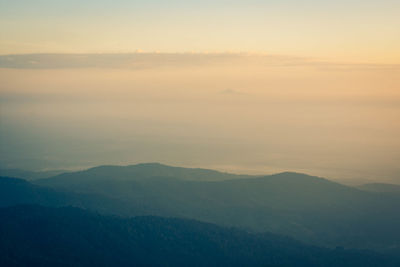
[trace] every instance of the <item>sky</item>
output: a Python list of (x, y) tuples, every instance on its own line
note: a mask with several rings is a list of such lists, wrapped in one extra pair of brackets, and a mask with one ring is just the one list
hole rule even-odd
[(374, 181), (400, 183), (400, 35), (400, 2), (391, 0), (339, 1), (292, 0), (272, 1), (127, 1), (120, 0), (71, 1), (6, 1), (0, 0), (0, 168), (20, 168), (34, 170), (63, 169), (81, 169), (103, 164), (131, 164), (143, 162), (158, 162), (179, 166), (211, 168), (230, 172), (260, 174), (284, 171), (297, 171), (339, 180), (363, 182)]
[(88, 0), (84, 1), (72, 0), (11, 0), (0, 0), (0, 54), (41, 53), (107, 53), (140, 51), (177, 53), (182, 52), (253, 52), (310, 57), (343, 62), (400, 63), (400, 16), (400, 2), (396, 0), (339, 0), (335, 1), (315, 0), (287, 0), (273, 1), (267, 0), (229, 1), (225, 0), (183, 1), (172, 0), (168, 1)]

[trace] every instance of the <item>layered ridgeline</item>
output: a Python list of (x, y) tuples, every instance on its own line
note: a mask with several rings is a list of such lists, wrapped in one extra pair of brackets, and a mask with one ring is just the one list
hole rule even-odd
[(50, 178), (35, 181), (36, 186), (33, 190), (50, 189), (67, 196), (66, 203), (76, 206), (98, 210), (103, 213), (128, 216), (147, 215), (187, 218), (214, 223), (224, 226), (233, 226), (256, 232), (269, 232), (286, 235), (316, 245), (351, 248), (364, 248), (382, 251), (400, 251), (400, 195), (394, 194), (368, 192), (332, 182), (322, 178), (295, 173), (284, 173), (260, 177), (235, 175), (200, 169), (191, 169), (172, 167), (156, 164), (141, 164), (132, 166), (101, 166), (84, 171), (67, 173)]
[(0, 177), (0, 207), (5, 207), (23, 204), (34, 204), (46, 206), (56, 207), (71, 206), (94, 210), (103, 213), (111, 213), (129, 216), (137, 214), (142, 214), (149, 211), (147, 207), (135, 207), (132, 204), (121, 201), (116, 198), (108, 197), (107, 196), (93, 193), (82, 194), (78, 193), (57, 190), (47, 187), (35, 185), (27, 181), (18, 178), (4, 177)]
[(27, 180), (34, 180), (47, 178), (64, 173), (68, 172), (64, 170), (44, 171), (30, 171), (19, 169), (0, 169), (0, 176), (5, 177), (10, 177), (19, 178)]
[(327, 249), (304, 245), (291, 239), (269, 234), (253, 234), (235, 229), (223, 228), (216, 225), (181, 219), (153, 217), (138, 217), (126, 219), (100, 215), (75, 208), (47, 208), (39, 206), (16, 206), (0, 209), (0, 266), (7, 266), (308, 266), (397, 266), (400, 262), (393, 258), (366, 251), (335, 249)]
[(206, 169), (196, 168), (188, 168), (168, 166), (158, 163), (142, 163), (142, 164), (123, 166), (108, 165), (100, 166), (77, 172), (64, 173), (42, 181), (54, 185), (59, 181), (61, 186), (65, 186), (67, 181), (72, 184), (83, 182), (89, 182), (92, 180), (98, 181), (103, 180), (111, 180), (116, 181), (125, 180), (142, 179), (154, 177), (170, 177), (182, 180), (195, 181), (218, 181), (238, 179), (249, 178), (255, 176), (233, 174)]

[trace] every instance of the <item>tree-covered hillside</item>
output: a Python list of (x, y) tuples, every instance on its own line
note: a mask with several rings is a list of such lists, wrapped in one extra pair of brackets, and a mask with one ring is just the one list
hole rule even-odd
[(195, 221), (170, 218), (151, 217), (121, 218), (101, 215), (74, 208), (49, 208), (38, 206), (16, 206), (0, 209), (0, 266), (7, 266), (308, 266), (396, 266), (397, 262), (393, 259), (368, 251), (362, 251), (338, 249), (325, 249), (304, 245), (291, 239), (269, 234), (252, 234), (241, 230), (225, 228), (214, 225)]

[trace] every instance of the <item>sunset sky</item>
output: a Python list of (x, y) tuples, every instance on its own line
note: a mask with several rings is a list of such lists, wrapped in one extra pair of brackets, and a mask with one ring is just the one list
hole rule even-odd
[(290, 170), (340, 179), (366, 179), (400, 183), (400, 0), (340, 0), (336, 1), (296, 0), (268, 1), (142, 1), (108, 0), (84, 1), (30, 0), (0, 1), (0, 168), (49, 169), (77, 169), (103, 164), (129, 164), (155, 161), (182, 166), (205, 167), (234, 172), (267, 173)]
[(79, 0), (20, 0), (16, 1), (0, 0), (0, 54), (31, 53), (76, 53), (133, 52), (137, 50), (168, 52), (228, 52), (257, 52), (319, 58), (345, 62), (400, 63), (400, 2), (396, 0), (339, 0), (335, 1), (315, 0), (283, 0), (279, 1), (261, 0), (238, 1), (232, 0), (179, 1), (175, 0), (166, 1), (90, 0), (83, 1)]

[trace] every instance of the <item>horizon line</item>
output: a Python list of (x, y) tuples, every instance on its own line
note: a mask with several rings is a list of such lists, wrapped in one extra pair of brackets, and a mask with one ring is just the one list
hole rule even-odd
[[(372, 66), (400, 67), (400, 63), (392, 63), (363, 61), (352, 61), (334, 60), (320, 57), (304, 56), (284, 54), (276, 54), (264, 52), (259, 52), (243, 51), (233, 52), (225, 51), (221, 52), (215, 51), (194, 51), (172, 52), (148, 51), (135, 51), (131, 52), (50, 52), (20, 53), (0, 54), (0, 60), (9, 57), (39, 56), (113, 56), (123, 55), (128, 56), (167, 56), (165, 55), (174, 56), (217, 56), (248, 57), (262, 57), (276, 59), (296, 60), (305, 64), (323, 64), (339, 66)], [(0, 69), (10, 68), (14, 69), (16, 67), (5, 67), (0, 65)], [(12, 63), (11, 59), (9, 63)], [(30, 70), (30, 67), (26, 68)]]

